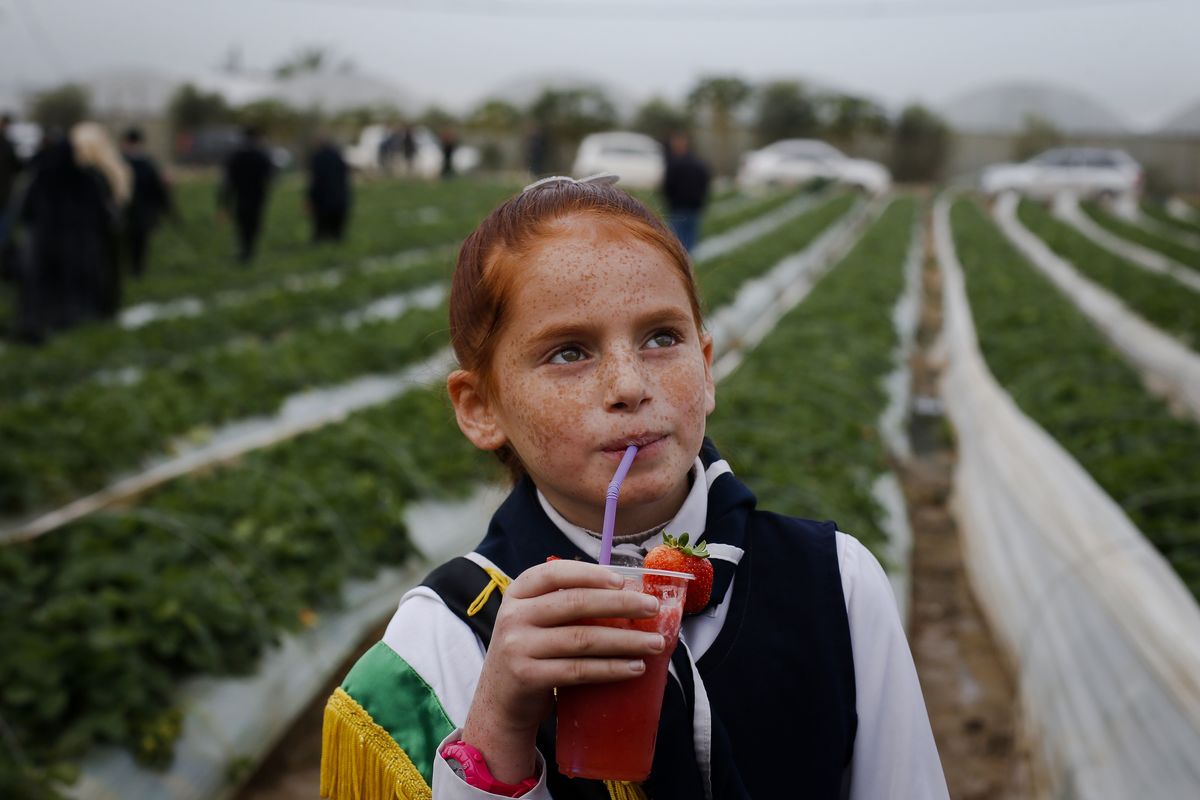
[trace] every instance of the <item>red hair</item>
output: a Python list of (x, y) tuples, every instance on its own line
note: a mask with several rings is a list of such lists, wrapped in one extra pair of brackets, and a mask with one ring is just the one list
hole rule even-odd
[[(555, 223), (572, 215), (591, 215), (660, 250), (677, 270), (687, 292), (698, 330), (702, 325), (702, 315), (693, 269), (685, 249), (658, 217), (641, 202), (620, 189), (607, 185), (562, 180), (541, 184), (512, 197), (490, 213), (468, 237), (461, 248), (454, 273), (449, 302), (449, 321), (451, 342), (460, 367), (476, 375), (478, 391), (487, 398), (491, 391), (491, 371), (496, 342), (503, 328), (515, 281), (519, 278), (520, 263), (548, 236), (553, 235)], [(516, 479), (525, 473), (515, 453), (507, 445), (497, 453)]]

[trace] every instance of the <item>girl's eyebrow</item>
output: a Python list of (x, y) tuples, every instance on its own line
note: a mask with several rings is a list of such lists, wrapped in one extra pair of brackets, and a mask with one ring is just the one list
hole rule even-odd
[[(594, 333), (598, 326), (575, 320), (551, 323), (537, 330), (526, 339), (527, 343), (534, 346), (547, 342), (583, 338)], [(658, 324), (675, 324), (692, 321), (692, 313), (671, 305), (648, 310), (638, 315), (634, 320), (635, 327), (647, 327)]]

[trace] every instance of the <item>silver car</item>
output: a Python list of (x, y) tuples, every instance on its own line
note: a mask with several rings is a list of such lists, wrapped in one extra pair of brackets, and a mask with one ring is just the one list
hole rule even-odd
[(1123, 195), (1136, 196), (1141, 190), (1143, 182), (1143, 170), (1139, 163), (1122, 150), (1089, 147), (1053, 148), (1023, 163), (1009, 163), (992, 165), (983, 170), (980, 181), (982, 191), (990, 196), (1010, 191), (1041, 199), (1049, 199), (1062, 192), (1070, 192), (1086, 198), (1100, 197), (1115, 198)]

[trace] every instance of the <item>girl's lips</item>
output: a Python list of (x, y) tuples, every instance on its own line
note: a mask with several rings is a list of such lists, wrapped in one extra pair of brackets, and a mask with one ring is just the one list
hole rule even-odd
[(604, 446), (603, 451), (606, 455), (618, 458), (622, 456), (630, 445), (637, 445), (639, 448), (638, 459), (649, 451), (655, 450), (668, 439), (666, 434), (646, 434), (614, 442)]

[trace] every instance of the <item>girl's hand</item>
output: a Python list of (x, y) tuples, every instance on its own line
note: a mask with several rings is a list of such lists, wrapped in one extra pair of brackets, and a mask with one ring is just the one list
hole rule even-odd
[(515, 783), (534, 774), (534, 742), (539, 724), (552, 712), (554, 687), (629, 679), (645, 672), (643, 657), (663, 651), (664, 641), (660, 634), (580, 623), (593, 618), (646, 618), (657, 613), (658, 599), (638, 592), (622, 590), (622, 578), (599, 565), (558, 559), (526, 570), (506, 589), (464, 731), (463, 740), (480, 750), (497, 780)]

